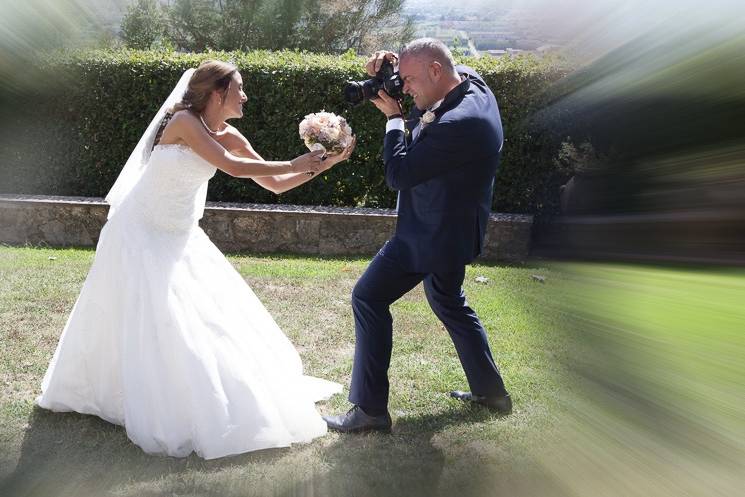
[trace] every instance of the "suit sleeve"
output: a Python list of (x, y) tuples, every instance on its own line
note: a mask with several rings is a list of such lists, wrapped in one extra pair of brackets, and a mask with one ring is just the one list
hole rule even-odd
[(472, 151), (468, 149), (469, 142), (465, 123), (457, 121), (432, 123), (426, 130), (425, 134), (411, 147), (407, 151), (404, 139), (404, 132), (399, 130), (390, 131), (385, 135), (384, 144), (385, 178), (388, 187), (394, 190), (404, 190), (460, 167), (471, 159)]

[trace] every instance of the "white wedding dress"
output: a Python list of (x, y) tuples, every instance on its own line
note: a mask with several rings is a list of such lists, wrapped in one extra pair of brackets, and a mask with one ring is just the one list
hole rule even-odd
[(299, 354), (249, 287), (197, 224), (204, 210), (208, 182), (217, 169), (183, 145), (156, 145), (140, 180), (103, 227), (93, 263), (44, 378), (37, 404), (46, 409), (92, 414), (125, 427), (128, 437), (146, 452), (182, 457), (194, 452), (206, 459), (308, 441), (326, 433), (327, 427), (313, 403), (340, 391), (342, 385), (303, 375)]

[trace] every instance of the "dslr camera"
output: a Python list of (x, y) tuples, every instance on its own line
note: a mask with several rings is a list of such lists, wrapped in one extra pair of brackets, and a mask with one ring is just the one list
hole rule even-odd
[(376, 75), (368, 80), (356, 82), (352, 81), (348, 82), (344, 90), (344, 97), (347, 102), (354, 105), (361, 103), (366, 99), (376, 98), (378, 91), (382, 89), (391, 97), (397, 100), (403, 99), (403, 82), (399, 74), (394, 68), (393, 64), (388, 59), (383, 59), (382, 65)]

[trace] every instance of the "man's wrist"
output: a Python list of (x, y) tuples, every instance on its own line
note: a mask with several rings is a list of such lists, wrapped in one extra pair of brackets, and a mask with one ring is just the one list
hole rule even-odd
[(395, 130), (405, 131), (405, 126), (403, 118), (399, 116), (388, 120), (386, 124), (386, 133)]
[(399, 118), (403, 118), (402, 114), (400, 113), (394, 113), (396, 114), (387, 115), (387, 120), (389, 121), (393, 119)]

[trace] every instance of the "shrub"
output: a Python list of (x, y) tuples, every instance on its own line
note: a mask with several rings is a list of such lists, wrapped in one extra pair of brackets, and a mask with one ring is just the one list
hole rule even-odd
[[(1, 91), (0, 144), (3, 150), (0, 184), (1, 192), (94, 196), (105, 195), (145, 128), (184, 70), (212, 57), (237, 63), (243, 77), (248, 98), (243, 119), (230, 122), (244, 133), (263, 157), (275, 160), (292, 158), (306, 151), (296, 128), (305, 115), (322, 109), (343, 115), (351, 124), (359, 140), (353, 159), (299, 188), (277, 196), (249, 181), (236, 179), (220, 173), (210, 182), (209, 199), (223, 201), (381, 207), (395, 206), (395, 194), (385, 186), (381, 160), (385, 118), (370, 104), (350, 108), (343, 100), (342, 90), (346, 81), (365, 79), (363, 58), (348, 53), (342, 57), (294, 52), (212, 52), (196, 54), (126, 50), (72, 52), (48, 54), (34, 68), (43, 84), (36, 84), (18, 92)], [(496, 181), (494, 209), (505, 212), (545, 212), (558, 205), (558, 185), (565, 176), (555, 162), (560, 140), (530, 124), (533, 113), (541, 107), (547, 86), (562, 76), (565, 70), (556, 61), (521, 57), (513, 58), (462, 59), (483, 75), (499, 100), (506, 138), (502, 164)]]

